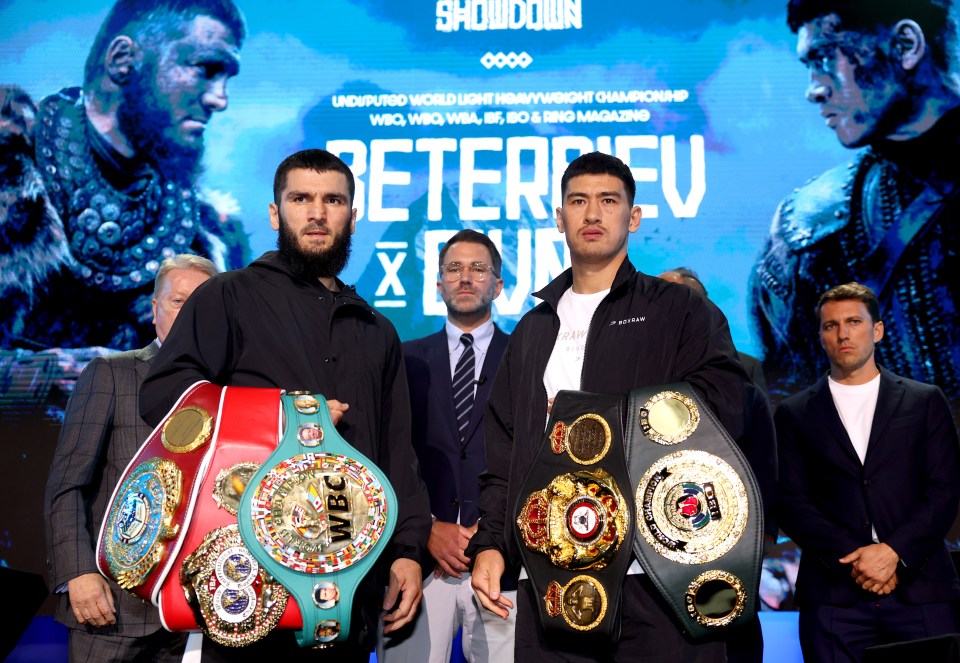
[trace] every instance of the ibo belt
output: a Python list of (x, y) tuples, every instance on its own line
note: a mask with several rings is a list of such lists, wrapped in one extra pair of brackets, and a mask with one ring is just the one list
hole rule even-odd
[(633, 551), (687, 632), (694, 638), (709, 636), (722, 627), (746, 621), (754, 617), (762, 553), (762, 509), (756, 481), (741, 451), (688, 383), (635, 390), (629, 396), (626, 454), (636, 506), (636, 535), (633, 542)]
[(356, 587), (382, 553), (397, 523), (397, 500), (385, 473), (343, 439), (333, 426), (324, 396), (294, 391), (282, 396), (285, 427), (281, 442), (269, 459), (254, 473), (240, 500), (238, 519), (241, 538), (259, 565), (281, 582), (296, 599), (303, 617), (303, 628), (296, 634), (300, 646), (327, 646), (346, 640), (349, 631), (352, 601)]

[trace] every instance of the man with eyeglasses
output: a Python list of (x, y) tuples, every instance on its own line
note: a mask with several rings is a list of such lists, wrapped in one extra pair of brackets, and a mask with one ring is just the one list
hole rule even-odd
[(447, 322), (440, 332), (403, 344), (413, 417), (413, 442), (427, 484), (434, 521), (428, 544), (435, 568), (424, 582), (422, 608), (412, 628), (380, 642), (377, 659), (384, 663), (449, 662), (456, 630), (463, 626), (463, 653), (469, 662), (513, 661), (514, 619), (505, 621), (475, 605), (468, 567), (472, 561), (463, 552), (478, 526), (479, 476), (484, 467), (483, 415), (489, 391), (508, 338), (491, 320), (492, 302), (502, 292), (501, 256), (490, 238), (474, 230), (463, 230), (455, 234), (440, 250), (438, 291), (447, 308)]

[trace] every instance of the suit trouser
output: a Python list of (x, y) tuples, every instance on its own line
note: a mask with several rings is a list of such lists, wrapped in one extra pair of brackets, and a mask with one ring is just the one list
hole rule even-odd
[[(464, 573), (461, 579), (451, 577), (437, 578), (431, 573), (423, 585), (423, 598), (414, 623), (395, 634), (384, 637), (381, 629), (377, 647), (377, 661), (381, 663), (449, 663), (456, 631), (462, 626), (462, 642), (463, 654), (470, 663), (511, 663), (514, 659), (514, 633), (516, 610), (511, 611), (509, 619), (505, 621), (481, 607), (475, 597), (470, 582), (470, 573)], [(517, 592), (503, 592), (504, 596), (515, 602)]]
[(800, 607), (799, 626), (800, 643), (805, 660), (821, 663), (858, 663), (869, 646), (906, 641), (958, 632), (957, 607), (948, 602), (912, 605), (902, 602), (895, 594), (859, 602), (852, 606), (834, 606), (822, 604), (804, 605)]
[(178, 663), (182, 659), (187, 638), (187, 633), (172, 633), (162, 629), (148, 635), (137, 637), (129, 637), (89, 631), (82, 628), (70, 629), (68, 641), (70, 663), (91, 662), (103, 663), (110, 662), (124, 663), (135, 661), (169, 663)]

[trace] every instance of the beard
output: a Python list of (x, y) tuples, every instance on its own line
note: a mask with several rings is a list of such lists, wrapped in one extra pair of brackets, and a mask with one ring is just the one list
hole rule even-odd
[(352, 236), (346, 227), (338, 234), (334, 236), (332, 244), (326, 249), (315, 251), (306, 251), (300, 245), (298, 237), (278, 212), (280, 226), (277, 242), (278, 253), (295, 275), (309, 282), (314, 282), (321, 278), (335, 278), (343, 270), (350, 256)]
[(123, 99), (117, 111), (119, 128), (141, 158), (152, 164), (164, 177), (182, 186), (193, 186), (202, 171), (201, 162), (203, 151), (202, 139), (195, 145), (184, 145), (164, 133), (171, 128), (171, 119), (169, 111), (164, 110), (165, 105), (160, 99), (152, 82), (155, 78), (155, 68), (146, 62), (123, 89)]
[(469, 291), (476, 294), (476, 300), (469, 303), (456, 300), (458, 291), (448, 292), (441, 292), (441, 298), (449, 312), (462, 315), (471, 315), (482, 314), (488, 312), (492, 309), (493, 295), (494, 292), (493, 287), (487, 288), (487, 283), (485, 282)]

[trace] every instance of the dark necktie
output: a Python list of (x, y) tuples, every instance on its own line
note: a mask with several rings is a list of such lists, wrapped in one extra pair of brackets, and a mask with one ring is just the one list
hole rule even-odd
[(453, 377), (453, 395), (461, 442), (463, 440), (470, 420), (474, 399), (475, 377), (475, 352), (473, 346), (473, 338), (471, 334), (466, 333), (461, 336), (461, 341), (465, 348), (456, 365)]

